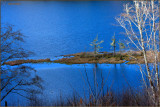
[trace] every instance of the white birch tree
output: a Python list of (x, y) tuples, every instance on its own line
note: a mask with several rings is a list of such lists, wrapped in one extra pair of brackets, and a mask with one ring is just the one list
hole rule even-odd
[[(158, 61), (159, 53), (158, 55), (159, 35), (159, 12), (158, 1), (151, 0), (147, 1), (137, 0), (138, 1), (133, 1), (133, 5), (128, 4), (124, 5), (124, 13), (123, 13), (118, 17), (116, 19), (122, 28), (124, 29), (128, 39), (128, 43), (127, 44), (132, 47), (134, 46), (136, 49), (142, 52), (143, 52), (143, 56), (145, 64), (146, 71), (140, 69), (141, 75), (142, 73), (142, 78), (145, 85), (148, 90), (148, 93), (154, 105), (159, 105), (159, 76)], [(149, 64), (149, 60), (153, 60), (153, 64)], [(141, 69), (142, 68), (140, 64), (139, 63)], [(149, 85), (146, 84), (149, 83)]]

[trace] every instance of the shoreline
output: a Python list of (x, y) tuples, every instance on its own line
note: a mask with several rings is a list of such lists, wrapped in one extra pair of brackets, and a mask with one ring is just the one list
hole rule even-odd
[[(38, 60), (31, 59), (23, 60), (23, 59), (21, 60), (9, 61), (4, 64), (5, 65), (12, 65), (10, 66), (19, 65), (25, 63), (45, 63), (43, 62), (53, 63), (70, 64), (82, 64), (89, 63), (89, 64), (93, 63), (97, 63), (102, 64), (102, 63), (113, 64), (119, 64), (123, 63), (128, 64), (144, 64), (144, 61), (142, 52), (138, 51), (134, 51), (133, 53), (132, 51), (132, 57), (129, 54), (129, 52), (116, 52), (115, 56), (113, 56), (113, 53), (109, 52), (102, 52), (99, 54), (94, 55), (94, 53), (92, 52), (84, 52), (72, 54), (65, 55), (61, 55), (64, 57), (56, 60), (52, 60), (48, 58), (46, 59), (36, 59)], [(152, 53), (148, 51), (147, 52), (148, 58), (148, 62), (151, 63), (153, 62)], [(134, 57), (135, 58), (137, 59), (135, 61)], [(132, 58), (133, 56), (134, 58)]]

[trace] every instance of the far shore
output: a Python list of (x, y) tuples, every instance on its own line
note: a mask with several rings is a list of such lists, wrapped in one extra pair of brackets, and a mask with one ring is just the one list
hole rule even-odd
[[(102, 52), (98, 54), (94, 55), (94, 53), (92, 52), (84, 52), (72, 54), (66, 55), (62, 55), (65, 57), (57, 60), (51, 61), (52, 60), (48, 58), (46, 59), (40, 59), (36, 60), (32, 59), (22, 60), (9, 61), (4, 64), (8, 65), (12, 65), (10, 66), (19, 65), (25, 63), (42, 63), (46, 62), (50, 63), (54, 63), (71, 64), (76, 64), (93, 63), (98, 63), (103, 64), (101, 63), (115, 64), (119, 64), (123, 63), (128, 64), (144, 64), (143, 53), (139, 51), (136, 51), (132, 52), (116, 52), (115, 56), (114, 57), (113, 53), (107, 52)], [(149, 51), (147, 53), (148, 58), (148, 62), (151, 63), (154, 61), (153, 55), (152, 55), (153, 53)], [(69, 57), (72, 56), (74, 57)], [(160, 58), (159, 59), (160, 61)]]

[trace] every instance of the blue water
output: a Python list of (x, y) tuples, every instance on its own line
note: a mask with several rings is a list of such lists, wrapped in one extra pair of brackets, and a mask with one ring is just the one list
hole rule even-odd
[[(101, 45), (103, 48), (99, 51), (112, 51), (110, 45), (112, 37), (115, 33), (117, 41), (122, 40), (125, 38), (120, 32), (124, 31), (118, 25), (115, 19), (123, 10), (123, 4), (131, 1), (128, 1), (69, 1), (8, 1), (2, 3), (1, 10), (1, 21), (2, 25), (7, 23), (15, 25), (15, 29), (20, 29), (22, 33), (26, 36), (26, 41), (24, 44), (20, 44), (27, 50), (34, 52), (36, 54), (29, 57), (34, 59), (47, 58), (55, 59), (55, 56), (70, 54), (80, 52), (93, 51), (92, 47), (89, 45), (98, 33), (99, 37), (99, 40), (105, 40)], [(43, 63), (39, 64), (25, 64), (33, 67), (37, 70), (37, 74), (44, 80), (43, 84), (45, 87), (44, 93), (41, 97), (51, 102), (57, 99), (61, 93), (65, 98), (69, 96), (73, 93), (73, 86), (77, 93), (81, 96), (88, 92), (87, 87), (84, 83), (83, 76), (86, 81), (85, 68), (88, 75), (89, 80), (93, 87), (93, 69), (95, 68), (95, 64), (79, 64), (69, 65), (53, 63)], [(113, 91), (118, 93), (123, 91), (129, 85), (134, 88), (139, 88), (141, 85), (140, 80), (142, 79), (138, 70), (138, 65), (116, 64), (98, 64), (96, 74), (98, 83), (101, 83), (101, 71), (105, 79), (108, 77), (105, 87), (107, 91), (107, 87), (111, 87)], [(17, 104), (25, 105), (26, 101), (19, 96), (10, 94), (6, 99), (10, 105)], [(15, 3), (20, 3), (20, 5), (7, 5), (12, 2)], [(85, 86), (85, 89), (81, 88)], [(4, 102), (1, 103), (4, 105)], [(117, 48), (118, 51), (118, 45)]]
[[(60, 94), (62, 95), (64, 99), (69, 98), (71, 98), (74, 91), (76, 91), (76, 95), (77, 95), (83, 98), (85, 92), (85, 96), (89, 96), (89, 88), (87, 80), (87, 77), (88, 77), (90, 83), (92, 88), (94, 88), (94, 81), (93, 70), (96, 70), (96, 78), (100, 90), (101, 86), (101, 80), (102, 82), (101, 73), (104, 78), (105, 82), (104, 88), (104, 92), (109, 91), (111, 91), (115, 93), (120, 93), (126, 90), (127, 89), (131, 88), (134, 90), (140, 89), (142, 84), (141, 83), (141, 77), (140, 73), (138, 69), (138, 65), (132, 64), (134, 65), (122, 64), (97, 64), (97, 68), (95, 68), (95, 64), (75, 64), (71, 65), (52, 63), (42, 63), (40, 64), (25, 64), (25, 65), (34, 67), (37, 71), (36, 74), (40, 76), (44, 81), (43, 80), (43, 85), (45, 89), (43, 90), (43, 94), (40, 95), (40, 97), (44, 102), (48, 102), (44, 104), (52, 105), (53, 104), (60, 98)], [(22, 105), (26, 105), (29, 101), (20, 96), (19, 96), (15, 94), (11, 94), (5, 98), (8, 101), (9, 105), (15, 105), (19, 104)], [(86, 72), (85, 74), (85, 70), (86, 68)], [(2, 102), (3, 106), (4, 102)], [(87, 76), (86, 75), (87, 72)]]
[[(99, 40), (104, 40), (104, 43), (100, 46), (104, 47), (99, 51), (112, 51), (110, 45), (112, 37), (115, 33), (117, 41), (125, 39), (123, 35), (119, 33), (122, 32), (122, 28), (116, 25), (118, 25), (115, 19), (123, 10), (123, 4), (128, 2), (124, 1), (75, 1), (77, 2), (71, 1), (17, 1), (13, 3), (20, 3), (20, 5), (7, 5), (7, 3), (11, 3), (11, 1), (2, 4), (1, 14), (1, 20), (2, 24), (6, 24), (6, 23), (15, 25), (15, 29), (20, 29), (26, 37), (26, 42), (24, 48), (31, 51), (37, 54), (31, 57), (34, 58), (50, 58), (61, 55), (87, 51), (93, 51), (92, 47), (89, 45), (93, 40), (98, 33), (99, 37)], [(118, 45), (117, 48), (118, 51)]]

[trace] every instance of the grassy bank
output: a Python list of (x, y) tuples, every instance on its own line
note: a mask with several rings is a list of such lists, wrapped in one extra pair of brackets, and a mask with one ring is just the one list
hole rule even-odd
[[(57, 60), (53, 61), (56, 63), (74, 64), (93, 63), (105, 63), (114, 64), (118, 64), (122, 63), (127, 62), (127, 64), (136, 64), (138, 63), (143, 64), (144, 62), (143, 53), (138, 51), (135, 51), (131, 53), (127, 52), (125, 53), (117, 52), (115, 56), (113, 56), (113, 53), (105, 52), (95, 55), (94, 54), (93, 52), (85, 52), (73, 54), (67, 55), (65, 56), (75, 56), (73, 57), (64, 58)], [(152, 55), (154, 53), (152, 53), (148, 51), (147, 53), (148, 57), (148, 62), (151, 63), (155, 60), (153, 58)]]
[(46, 59), (41, 59), (35, 60), (31, 59), (25, 60), (21, 60), (9, 61), (3, 64), (14, 66), (12, 65), (19, 65), (25, 63), (36, 63), (49, 62), (53, 62), (48, 58)]
[(71, 56), (75, 56), (73, 57), (64, 58), (57, 60), (53, 61), (56, 63), (74, 64), (78, 64), (89, 63), (124, 63), (125, 61), (124, 62), (123, 58), (125, 55), (120, 56), (119, 54), (114, 57), (113, 57), (112, 53), (109, 53), (105, 52), (107, 53), (97, 54), (95, 57), (94, 54), (91, 52), (88, 52), (84, 53), (79, 53), (69, 55)]
[[(113, 53), (105, 52), (100, 53), (96, 55), (95, 56), (93, 52), (84, 52), (72, 54), (66, 55), (63, 56), (66, 58), (62, 58), (57, 60), (51, 61), (48, 57), (47, 59), (43, 59), (33, 60), (35, 59), (21, 60), (9, 61), (4, 64), (11, 65), (17, 65), (25, 63), (34, 63), (51, 62), (57, 63), (70, 64), (76, 64), (93, 63), (98, 63), (103, 64), (101, 63), (118, 64), (127, 62), (125, 63), (128, 64), (138, 64), (136, 63), (144, 64), (144, 60), (143, 53), (139, 51), (135, 51), (131, 53), (127, 52), (125, 53), (117, 52), (114, 57)], [(148, 62), (151, 63), (155, 60), (154, 59), (152, 56), (153, 56), (153, 52), (148, 51), (147, 54)], [(69, 56), (73, 56), (74, 57), (69, 57)], [(160, 57), (159, 60), (160, 62)]]

